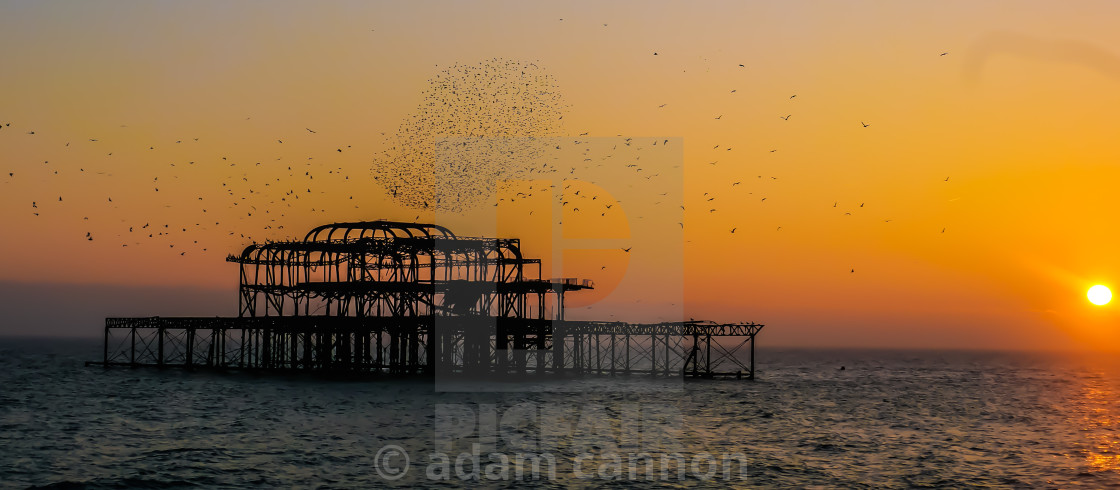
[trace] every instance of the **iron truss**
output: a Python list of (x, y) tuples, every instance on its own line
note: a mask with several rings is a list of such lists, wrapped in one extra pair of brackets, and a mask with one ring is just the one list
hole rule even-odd
[(305, 371), (378, 375), (540, 375), (637, 374), (704, 378), (727, 377), (754, 378), (754, 338), (764, 325), (750, 323), (675, 322), (639, 323), (564, 320), (564, 294), (595, 287), (590, 280), (573, 278), (543, 279), (539, 259), (523, 258), (518, 239), (460, 237), (438, 225), (384, 221), (327, 224), (313, 229), (301, 241), (256, 243), (226, 260), (239, 264), (239, 315), (235, 317), (170, 317), (106, 318), (103, 359), (97, 365)]

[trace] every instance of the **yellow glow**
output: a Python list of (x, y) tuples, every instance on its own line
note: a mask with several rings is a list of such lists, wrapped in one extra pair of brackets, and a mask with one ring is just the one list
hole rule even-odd
[[(465, 236), (519, 237), (525, 257), (540, 258), (544, 277), (572, 276), (596, 280), (596, 289), (570, 295), (569, 308), (586, 308), (586, 319), (658, 320), (655, 307), (682, 309), (679, 318), (764, 322), (767, 345), (945, 348), (1120, 350), (1120, 308), (1087, 308), (1073, 292), (1120, 269), (1120, 227), (1097, 226), (1120, 213), (1120, 201), (1109, 198), (1120, 176), (1113, 121), (1120, 99), (1104, 97), (1120, 82), (1119, 2), (1082, 2), (1075, 8), (1039, 1), (1017, 2), (1013, 20), (1002, 3), (868, 2), (865, 10), (833, 2), (706, 2), (704, 8), (663, 1), (637, 19), (626, 2), (599, 2), (594, 9), (572, 8), (563, 2), (418, 4), (362, 1), (328, 8), (293, 2), (266, 11), (250, 1), (206, 9), (175, 2), (123, 3), (116, 9), (76, 1), (61, 10), (49, 2), (0, 3), (0, 45), (21, 47), (0, 51), (0, 150), (1, 255), (0, 283), (152, 286), (230, 291), (238, 284), (237, 266), (223, 259), (253, 242), (292, 239), (325, 222), (379, 220), (438, 222)], [(494, 156), (474, 151), (449, 155), (451, 141), (471, 133), (500, 141), (526, 134), (521, 126), (505, 132), (513, 110), (505, 97), (463, 106), (461, 87), (437, 97), (450, 72), (500, 58), (516, 66), (528, 61), (553, 78), (565, 115), (540, 133), (558, 140), (529, 157), (514, 156), (517, 172), (489, 173), (462, 158)], [(404, 206), (373, 169), (402, 167), (390, 156), (424, 154), (420, 161), (455, 162), (462, 175), (438, 188), (465, 193), (481, 178), (528, 179), (496, 190), (495, 199), (463, 216)], [(479, 94), (505, 79), (473, 72), (460, 82)], [(175, 293), (176, 312), (208, 311)]]
[(1094, 285), (1088, 291), (1087, 296), (1090, 302), (1096, 305), (1103, 305), (1109, 303), (1112, 297), (1112, 293), (1106, 286), (1100, 285)]

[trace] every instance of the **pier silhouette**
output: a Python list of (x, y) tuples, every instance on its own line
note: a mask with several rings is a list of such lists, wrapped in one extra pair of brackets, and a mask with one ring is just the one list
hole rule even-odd
[(594, 288), (592, 280), (573, 278), (542, 279), (540, 259), (523, 257), (519, 239), (463, 237), (440, 225), (389, 221), (329, 223), (310, 230), (304, 239), (251, 245), (226, 260), (239, 264), (239, 312), (237, 317), (166, 317), (106, 318), (103, 359), (86, 365), (268, 371), (300, 371), (377, 377), (442, 376), (487, 379), (510, 377), (607, 375), (682, 376), (692, 378), (754, 379), (755, 337), (764, 325), (753, 323), (722, 323), (695, 321), (648, 323), (564, 319), (564, 295)]

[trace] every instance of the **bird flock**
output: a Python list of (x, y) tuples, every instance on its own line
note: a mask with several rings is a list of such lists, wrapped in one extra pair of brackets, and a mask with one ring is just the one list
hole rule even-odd
[[(21, 206), (33, 219), (67, 228), (83, 241), (123, 247), (158, 246), (181, 256), (213, 250), (225, 253), (246, 242), (279, 240), (292, 220), (314, 215), (314, 223), (331, 220), (345, 208), (358, 209), (355, 196), (360, 197), (367, 179), (350, 177), (355, 162), (347, 155), (354, 145), (323, 139), (314, 128), (294, 127), (271, 142), (252, 142), (268, 154), (248, 157), (238, 148), (217, 149), (201, 137), (191, 135), (145, 142), (145, 133), (125, 125), (100, 131), (106, 134), (75, 137), (23, 126), (15, 120), (0, 123), (0, 145), (33, 147), (58, 157), (22, 164), (20, 172), (9, 171), (5, 183), (10, 192), (30, 193), (32, 197)], [(297, 140), (305, 153), (293, 154), (289, 147)], [(267, 150), (275, 144), (276, 152)]]
[[(313, 127), (292, 127), (274, 137), (275, 153), (258, 157), (226, 156), (196, 135), (140, 143), (137, 136), (121, 136), (130, 129), (124, 125), (114, 134), (58, 135), (6, 121), (0, 124), (0, 145), (8, 138), (37, 138), (61, 149), (100, 157), (95, 159), (36, 164), (35, 197), (25, 204), (35, 218), (71, 205), (80, 207), (83, 221), (113, 220), (109, 239), (123, 247), (152, 243), (174, 249), (180, 255), (209, 249), (196, 238), (219, 234), (246, 241), (269, 240), (282, 232), (293, 216), (320, 215), (319, 221), (337, 220), (342, 201), (347, 208), (358, 209), (354, 196), (368, 191), (369, 180), (359, 173), (352, 179), (353, 162), (370, 162), (371, 181), (398, 204), (419, 211), (461, 212), (485, 205), (514, 204), (546, 190), (566, 212), (604, 216), (621, 211), (618, 200), (564, 183), (560, 194), (552, 184), (500, 192), (503, 182), (537, 178), (581, 179), (592, 170), (610, 169), (626, 181), (645, 185), (655, 205), (682, 215), (686, 210), (711, 215), (726, 214), (727, 234), (743, 237), (742, 206), (722, 207), (726, 191), (764, 205), (768, 187), (779, 183), (780, 176), (751, 172), (739, 162), (779, 151), (768, 147), (762, 154), (746, 157), (727, 142), (712, 145), (706, 164), (722, 168), (721, 160), (734, 160), (725, 189), (712, 187), (696, 197), (652, 192), (660, 187), (680, 189), (681, 165), (650, 164), (652, 151), (679, 151), (680, 139), (582, 133), (572, 137), (565, 129), (564, 116), (569, 109), (556, 78), (535, 62), (491, 58), (474, 64), (454, 64), (428, 79), (417, 109), (403, 119), (397, 132), (386, 137), (381, 151), (353, 151), (354, 145), (333, 141)], [(106, 161), (124, 153), (150, 163), (137, 171), (149, 188), (139, 196), (114, 201)], [(85, 187), (107, 191), (94, 202), (87, 192), (74, 204), (41, 182), (64, 174), (86, 179)], [(776, 115), (775, 124), (785, 124), (795, 117), (798, 94), (789, 94), (790, 110)], [(129, 220), (121, 206), (150, 213), (148, 218)], [(710, 124), (730, 124), (721, 110), (710, 115)], [(19, 186), (22, 175), (12, 169), (5, 184)], [(860, 130), (874, 131), (871, 122), (852, 117)], [(86, 229), (80, 239), (90, 242), (103, 238)], [(842, 211), (846, 217), (864, 207), (865, 201)], [(666, 110), (667, 103), (651, 104), (653, 110)], [(299, 155), (279, 147), (301, 147)], [(159, 213), (160, 208), (176, 208), (177, 213)], [(683, 217), (675, 225), (685, 228)]]
[(387, 139), (387, 148), (375, 157), (372, 167), (372, 178), (398, 203), (416, 209), (449, 212), (461, 212), (490, 201), (496, 182), (526, 177), (532, 170), (541, 170), (535, 165), (550, 147), (550, 140), (563, 135), (563, 117), (567, 108), (555, 78), (535, 63), (494, 58), (474, 64), (456, 64), (443, 70), (429, 80), (418, 108), (401, 123), (398, 132)]

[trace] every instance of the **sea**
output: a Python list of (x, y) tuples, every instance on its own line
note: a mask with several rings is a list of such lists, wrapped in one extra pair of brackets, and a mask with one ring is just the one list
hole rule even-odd
[(100, 340), (0, 339), (0, 487), (77, 489), (160, 488), (287, 488), (488, 487), (598, 488), (602, 487), (741, 488), (1103, 487), (1120, 485), (1120, 361), (1108, 355), (971, 351), (757, 349), (757, 379), (693, 381), (604, 377), (534, 383), (494, 383), (474, 388), (438, 386), (431, 380), (338, 380), (314, 376), (85, 366), (85, 361), (100, 359)]

